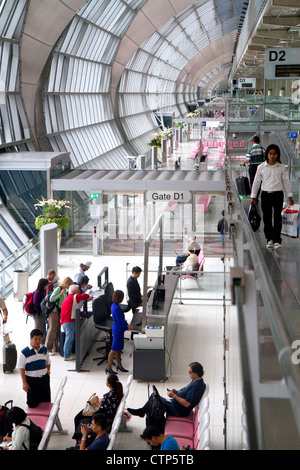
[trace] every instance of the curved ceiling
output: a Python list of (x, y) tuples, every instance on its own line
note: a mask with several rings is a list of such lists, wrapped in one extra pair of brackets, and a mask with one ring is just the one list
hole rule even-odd
[[(16, 79), (15, 92), (20, 94), (25, 116), (28, 124), (23, 132), (29, 131), (36, 150), (70, 151), (74, 166), (86, 166), (99, 168), (116, 165), (123, 168), (126, 163), (126, 155), (143, 152), (150, 136), (157, 127), (153, 111), (164, 110), (183, 116), (187, 111), (186, 103), (194, 103), (199, 95), (199, 87), (208, 93), (228, 76), (239, 22), (246, 9), (244, 0), (115, 0), (12, 0), (2, 5), (7, 18), (15, 18), (18, 12), (20, 23), (16, 22), (12, 36), (15, 42), (20, 37), (20, 83)], [(10, 51), (12, 62), (15, 53)], [(11, 136), (11, 142), (18, 141)]]

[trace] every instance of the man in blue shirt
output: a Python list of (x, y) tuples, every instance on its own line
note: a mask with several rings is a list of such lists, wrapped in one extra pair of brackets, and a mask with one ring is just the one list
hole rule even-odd
[(87, 437), (90, 431), (87, 424), (83, 424), (81, 427), (82, 439), (80, 446), (80, 450), (106, 450), (109, 443), (109, 438), (106, 430), (107, 426), (107, 419), (105, 415), (101, 413), (96, 413), (93, 417), (91, 424), (91, 430), (96, 436), (94, 440), (91, 444), (86, 447)]
[(162, 433), (154, 426), (148, 426), (144, 431), (142, 435), (143, 438), (150, 444), (155, 447), (156, 447), (160, 446), (160, 450), (180, 450), (179, 446), (175, 438), (171, 436)]
[[(174, 416), (188, 416), (191, 410), (198, 404), (201, 399), (206, 387), (206, 385), (203, 380), (203, 376), (204, 372), (201, 364), (197, 362), (193, 362), (189, 364), (189, 375), (192, 380), (189, 384), (178, 391), (174, 389), (168, 391), (168, 396), (171, 400), (161, 397), (166, 409), (167, 414)], [(149, 402), (148, 400), (142, 408), (136, 409), (128, 408), (128, 411), (133, 415), (144, 417), (147, 413), (149, 409)]]

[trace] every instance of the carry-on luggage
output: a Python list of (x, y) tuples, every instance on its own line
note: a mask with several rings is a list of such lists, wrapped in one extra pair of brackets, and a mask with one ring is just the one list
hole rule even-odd
[(17, 360), (17, 350), (15, 345), (10, 339), (9, 333), (5, 330), (5, 326), (1, 325), (1, 320), (2, 318), (1, 313), (1, 309), (0, 311), (0, 315), (1, 319), (0, 319), (1, 333), (3, 337), (3, 371), (4, 373), (9, 372), (13, 372), (16, 366)]
[(236, 182), (238, 193), (238, 194), (242, 196), (246, 196), (250, 195), (251, 192), (249, 180), (247, 176), (241, 176), (237, 178), (236, 177)]
[(13, 372), (16, 366), (17, 362), (17, 350), (15, 344), (11, 343), (7, 345), (5, 343), (3, 346), (3, 371), (4, 373), (9, 372)]

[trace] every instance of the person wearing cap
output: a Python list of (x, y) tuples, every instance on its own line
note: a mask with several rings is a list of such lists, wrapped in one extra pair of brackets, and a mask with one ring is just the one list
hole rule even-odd
[(127, 288), (129, 300), (128, 301), (128, 309), (132, 309), (133, 313), (137, 308), (138, 307), (142, 305), (143, 298), (141, 294), (141, 291), (140, 286), (138, 282), (138, 279), (142, 271), (142, 269), (138, 266), (136, 266), (132, 268), (132, 273), (127, 282)]
[[(80, 263), (79, 267), (77, 271), (74, 276), (74, 283), (80, 285), (80, 282), (83, 276), (85, 276), (86, 271), (90, 268), (91, 264), (92, 264), (91, 261), (85, 261), (84, 263)], [(82, 287), (82, 292), (86, 292), (87, 290), (92, 288), (92, 285), (88, 284), (83, 288)]]

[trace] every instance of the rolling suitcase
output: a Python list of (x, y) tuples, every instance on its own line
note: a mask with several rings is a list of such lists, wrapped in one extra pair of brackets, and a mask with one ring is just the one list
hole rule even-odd
[(4, 373), (9, 372), (13, 372), (16, 366), (17, 360), (17, 352), (15, 344), (11, 343), (7, 345), (4, 344), (3, 349), (3, 371)]
[(238, 193), (238, 194), (242, 196), (246, 196), (250, 195), (251, 192), (250, 185), (248, 177), (244, 176), (239, 176), (241, 177), (236, 178), (236, 182)]

